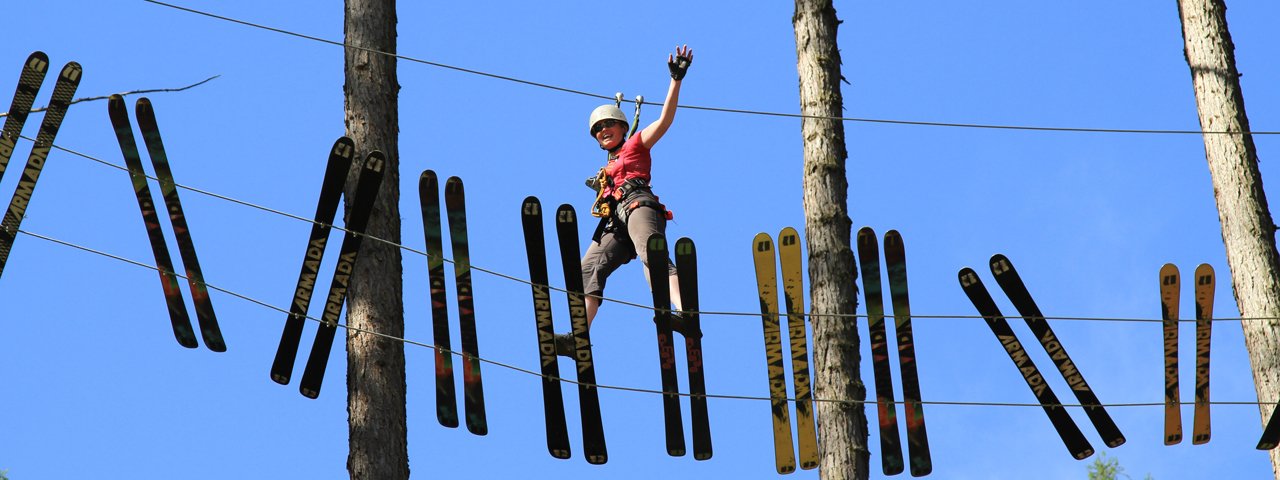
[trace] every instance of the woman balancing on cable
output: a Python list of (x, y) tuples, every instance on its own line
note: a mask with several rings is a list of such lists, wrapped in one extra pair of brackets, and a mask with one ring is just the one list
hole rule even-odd
[[(619, 267), (638, 256), (646, 267), (645, 274), (649, 277), (646, 247), (648, 237), (654, 233), (665, 233), (666, 222), (670, 216), (650, 187), (652, 161), (650, 151), (666, 132), (674, 120), (682, 80), (694, 57), (688, 45), (677, 48), (674, 55), (669, 55), (668, 66), (672, 77), (659, 119), (628, 138), (628, 121), (620, 108), (611, 104), (603, 105), (593, 110), (589, 118), (589, 131), (602, 150), (608, 151), (608, 163), (586, 183), (598, 192), (592, 214), (602, 218), (582, 261), (582, 270), (588, 326), (596, 316), (608, 276)], [(674, 309), (679, 310), (680, 300), (676, 268), (668, 260), (668, 280)], [(575, 349), (572, 333), (557, 335), (555, 339), (557, 354), (572, 355)], [(672, 315), (672, 328), (686, 335), (680, 315)], [(650, 282), (663, 280), (650, 278)]]

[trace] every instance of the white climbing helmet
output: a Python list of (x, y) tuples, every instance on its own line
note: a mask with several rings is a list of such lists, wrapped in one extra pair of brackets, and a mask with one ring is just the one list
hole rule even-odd
[(595, 108), (590, 115), (589, 122), (589, 135), (597, 123), (604, 120), (611, 119), (621, 121), (624, 125), (628, 124), (626, 117), (620, 108), (612, 104), (606, 104)]

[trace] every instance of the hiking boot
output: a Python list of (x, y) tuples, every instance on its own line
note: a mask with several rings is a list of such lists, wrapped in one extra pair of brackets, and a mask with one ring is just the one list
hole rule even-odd
[[(689, 332), (690, 320), (686, 317), (682, 311), (672, 311), (669, 316), (671, 328), (674, 332), (678, 333), (687, 338), (700, 338), (701, 334), (701, 330), (694, 332)], [(658, 316), (655, 316), (655, 324), (657, 321)]]
[(576, 352), (576, 341), (574, 335), (571, 333), (567, 333), (563, 334), (556, 334), (554, 337), (554, 342), (556, 353), (557, 355), (562, 356), (573, 357)]

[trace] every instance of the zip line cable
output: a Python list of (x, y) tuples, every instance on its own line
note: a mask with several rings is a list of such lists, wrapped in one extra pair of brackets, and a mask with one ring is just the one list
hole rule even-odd
[[(847, 122), (921, 126), (1032, 131), (1092, 133), (1233, 135), (1279, 135), (1280, 131), (1260, 131), (1246, 132), (1158, 129), (1123, 129), (1068, 127), (1051, 127), (919, 121), (849, 117), (834, 117), (707, 106), (677, 105), (686, 109), (790, 118), (837, 120)], [(418, 58), (345, 43), (243, 20), (156, 0), (141, 0), (148, 3), (245, 26), (331, 45), (363, 51), (368, 53), (387, 56), (406, 61), (547, 89), (605, 100), (615, 100), (615, 96), (609, 96), (543, 83), (435, 62)], [(639, 102), (650, 105), (663, 105), (655, 102)]]
[[(203, 195), (311, 224), (318, 224), (314, 220), (290, 213), (194, 187), (175, 183), (175, 187)], [(1119, 322), (1138, 323), (1163, 323), (1162, 319), (1122, 317), (1095, 317), (1043, 316), (1047, 320)], [(514, 282), (532, 286), (544, 286), (553, 291), (568, 293), (565, 288), (551, 285), (535, 285), (529, 280), (471, 264), (470, 269)], [(127, 168), (76, 150), (54, 144), (52, 148), (119, 170), (128, 172)], [(430, 254), (421, 250), (372, 235), (356, 232), (356, 234), (410, 253), (430, 258)], [(659, 310), (652, 306), (593, 294), (583, 294), (602, 300), (644, 310), (654, 311)], [(934, 315), (912, 314), (912, 319), (987, 319), (980, 315)], [(698, 311), (699, 315), (718, 316), (737, 316), (758, 317), (762, 313), (748, 312), (716, 311)], [(1269, 321), (1280, 320), (1280, 317), (1222, 317), (1209, 320), (1215, 322), (1242, 321)], [(803, 313), (802, 317), (813, 318), (868, 318), (867, 314), (825, 314)], [(329, 224), (331, 228), (347, 233), (344, 227)], [(1026, 318), (1018, 315), (1007, 315), (1002, 318), (1011, 319)], [(1183, 323), (1196, 323), (1196, 319), (1178, 319)], [(455, 263), (452, 259), (441, 257), (442, 262), (451, 264)], [(144, 173), (145, 178), (159, 182), (157, 178)], [(30, 141), (35, 141), (23, 134), (18, 137)], [(787, 312), (775, 312), (782, 316)]]
[[(588, 384), (556, 376), (549, 376), (527, 369), (482, 357), (475, 356), (478, 361), (517, 372), (546, 379), (557, 380), (568, 384), (593, 386), (597, 388), (646, 394), (669, 395), (666, 391), (602, 384)], [(155, 271), (160, 271), (157, 267), (138, 261), (19, 228), (17, 232), (52, 243), (94, 254)], [(919, 404), (963, 406), (1020, 407), (1087, 407), (1082, 404), (1052, 404), (1008, 402), (942, 401), (920, 401)], [(383, 333), (350, 326), (337, 322), (336, 326), (352, 332), (368, 334), (409, 345), (431, 349), (444, 353), (465, 358), (470, 355), (441, 347)], [(215, 285), (204, 283), (207, 288), (281, 313), (290, 314), (289, 310), (265, 302)], [(774, 401), (773, 397), (721, 394), (706, 394), (699, 397), (733, 400)], [(1131, 402), (1127, 403), (1113, 403), (1096, 405), (1103, 407), (1165, 407), (1165, 402)], [(856, 400), (811, 398), (815, 402), (851, 404), (857, 405), (876, 404), (877, 400)], [(1213, 401), (1209, 404), (1224, 405), (1245, 405), (1258, 406), (1264, 403), (1270, 405), (1276, 402)], [(305, 319), (319, 323), (325, 322), (321, 319), (306, 314)], [(170, 271), (178, 278), (189, 280), (185, 275)], [(784, 397), (787, 402), (803, 401), (792, 397)], [(693, 397), (691, 393), (680, 392), (678, 396)], [(1182, 402), (1181, 405), (1193, 405), (1195, 402)], [(905, 404), (905, 401), (894, 401), (893, 404)]]

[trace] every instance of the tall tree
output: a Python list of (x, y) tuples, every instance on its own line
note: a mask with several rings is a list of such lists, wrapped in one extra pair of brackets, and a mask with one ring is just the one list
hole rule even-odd
[[(1276, 228), (1267, 205), (1255, 147), (1250, 132), (1234, 56), (1234, 48), (1227, 25), (1224, 0), (1178, 0), (1184, 43), (1184, 53), (1190, 69), (1202, 130), (1206, 132), (1203, 137), (1237, 305), (1243, 317), (1280, 317), (1280, 261), (1275, 242)], [(1280, 333), (1274, 321), (1244, 321), (1243, 325), (1263, 421), (1267, 419), (1280, 392)], [(1271, 460), (1280, 480), (1280, 450), (1271, 450)]]
[[(405, 360), (403, 342), (359, 331), (377, 332), (402, 339), (404, 333), (401, 254), (398, 248), (383, 242), (365, 241), (349, 286), (348, 323), (352, 328), (347, 333), (349, 441), (348, 470), (352, 479), (409, 479), (407, 447)], [(398, 84), (395, 57), (390, 55), (396, 52), (396, 5), (394, 0), (345, 0), (345, 120), (348, 136), (355, 141), (360, 159), (374, 149), (384, 152), (386, 159), (383, 181), (367, 231), (372, 236), (400, 244), (398, 149)], [(348, 193), (352, 193), (356, 182), (350, 181)], [(351, 171), (359, 172), (358, 164)]]
[[(846, 150), (843, 123), (835, 118), (842, 117), (841, 62), (837, 42), (838, 19), (831, 0), (796, 0), (793, 19), (797, 56), (804, 151), (803, 200), (811, 292), (815, 398), (865, 401), (866, 389), (859, 373), (859, 338), (855, 318), (835, 315), (853, 315), (856, 310), (856, 271), (851, 243), (851, 223), (847, 208)], [(864, 406), (860, 403), (838, 402), (819, 402), (817, 406), (820, 449), (820, 477), (826, 479), (865, 479), (868, 475), (867, 423)]]

